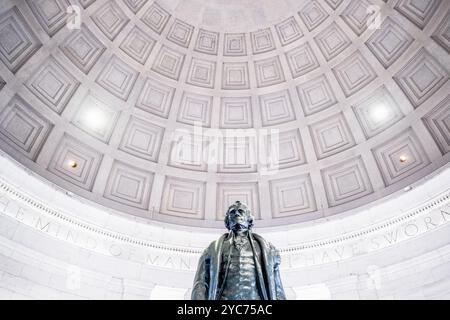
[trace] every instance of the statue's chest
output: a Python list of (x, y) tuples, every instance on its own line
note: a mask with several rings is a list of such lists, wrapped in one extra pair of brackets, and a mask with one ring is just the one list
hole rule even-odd
[(234, 243), (226, 242), (224, 245), (222, 253), (222, 270), (228, 269), (228, 276), (238, 282), (242, 279), (249, 279), (254, 277), (256, 270), (255, 262), (255, 258), (258, 260), (261, 254), (259, 245), (254, 241), (254, 245), (255, 253), (252, 249), (252, 247), (248, 239), (240, 239), (238, 237)]
[[(224, 290), (222, 295), (222, 299), (260, 299), (259, 293), (256, 287), (257, 274), (255, 263), (255, 257), (250, 243), (244, 240), (242, 243), (225, 243), (223, 248), (221, 270), (221, 283), (225, 282), (224, 285)], [(255, 243), (256, 260), (260, 258), (260, 250), (259, 245)], [(223, 278), (226, 272), (226, 279)]]
[(237, 237), (232, 244), (228, 241), (224, 243), (222, 254), (222, 264), (228, 264), (229, 259), (231, 263), (242, 263), (254, 265), (254, 253), (258, 258), (260, 255), (260, 248), (258, 243), (254, 242), (255, 252), (252, 249), (249, 239), (245, 237)]

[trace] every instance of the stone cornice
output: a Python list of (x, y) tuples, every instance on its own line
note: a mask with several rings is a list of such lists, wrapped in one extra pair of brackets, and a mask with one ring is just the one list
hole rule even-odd
[[(164, 244), (155, 243), (124, 234), (85, 222), (71, 214), (63, 212), (37, 199), (0, 178), (0, 189), (3, 197), (6, 197), (19, 203), (25, 205), (43, 217), (55, 219), (61, 223), (66, 224), (83, 232), (89, 232), (108, 239), (124, 243), (128, 245), (139, 246), (171, 252), (176, 252), (184, 254), (192, 254), (196, 255), (201, 253), (203, 249), (197, 248), (189, 248)], [(305, 250), (318, 249), (360, 239), (392, 229), (396, 227), (450, 203), (450, 189), (449, 189), (426, 202), (422, 205), (392, 218), (359, 230), (326, 239), (318, 240), (291, 246), (280, 247), (280, 251), (285, 254), (294, 254)]]

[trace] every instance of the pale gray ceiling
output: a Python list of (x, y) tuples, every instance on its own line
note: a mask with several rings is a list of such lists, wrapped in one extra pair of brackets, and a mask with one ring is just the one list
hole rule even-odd
[[(349, 210), (380, 198), (414, 183), (450, 160), (450, 85), (448, 81), (450, 66), (450, 2), (434, 0), (365, 1), (349, 0), (282, 1), (276, 0), (158, 0), (71, 0), (23, 1), (5, 0), (0, 5), (0, 148), (30, 169), (73, 193), (128, 214), (185, 225), (219, 226), (228, 205), (235, 200), (244, 201), (252, 208), (262, 227), (315, 219)], [(68, 5), (79, 7), (81, 29), (66, 26)], [(215, 134), (242, 128), (257, 135), (231, 139), (214, 139)], [(373, 7), (381, 12), (379, 20), (369, 13)], [(203, 136), (193, 128), (196, 124), (203, 129)]]

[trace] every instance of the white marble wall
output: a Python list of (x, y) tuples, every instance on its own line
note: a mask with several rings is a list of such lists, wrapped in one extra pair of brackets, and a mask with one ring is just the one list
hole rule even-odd
[[(134, 270), (130, 267), (118, 266), (113, 261), (97, 264), (93, 270), (87, 265), (81, 267), (34, 252), (2, 238), (0, 250), (0, 299), (183, 299), (189, 297), (189, 291), (185, 286), (192, 278), (192, 274), (176, 275), (171, 279), (161, 279), (170, 275), (166, 272), (162, 274), (160, 270)], [(450, 299), (450, 245), (446, 245), (429, 252), (397, 263), (389, 264), (389, 254), (381, 254), (374, 259), (362, 257), (341, 265), (333, 266), (333, 271), (329, 272), (330, 267), (315, 267), (308, 270), (297, 270), (283, 276), (286, 292), (290, 299)], [(81, 260), (90, 260), (87, 252), (80, 251), (74, 258), (81, 264)], [(289, 278), (301, 279), (302, 285), (290, 286)], [(376, 263), (387, 263), (387, 266), (376, 267)], [(119, 268), (123, 271), (118, 275), (112, 271)], [(159, 282), (173, 282), (173, 284), (155, 284)], [(367, 268), (360, 271), (360, 264)], [(181, 282), (179, 286), (174, 285), (177, 281)], [(8, 246), (12, 244), (15, 250)]]
[[(205, 229), (154, 224), (121, 216), (93, 204), (67, 195), (5, 157), (0, 157), (0, 299), (188, 299), (199, 254), (208, 242), (216, 238), (223, 230)], [(399, 193), (385, 200), (343, 215), (311, 223), (256, 230), (271, 241), (282, 251), (282, 279), (289, 299), (439, 299), (450, 298), (450, 202), (449, 184), (450, 170), (449, 166), (413, 186), (412, 191)]]

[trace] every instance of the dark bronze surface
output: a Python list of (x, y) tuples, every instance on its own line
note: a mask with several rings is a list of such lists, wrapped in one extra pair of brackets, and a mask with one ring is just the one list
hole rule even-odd
[(280, 257), (278, 250), (263, 238), (251, 231), (253, 224), (253, 218), (249, 209), (243, 204), (238, 201), (228, 208), (225, 219), (225, 225), (229, 229), (229, 233), (223, 235), (206, 248), (199, 261), (191, 298), (195, 300), (285, 300), (285, 295), (282, 285), (279, 271)]

